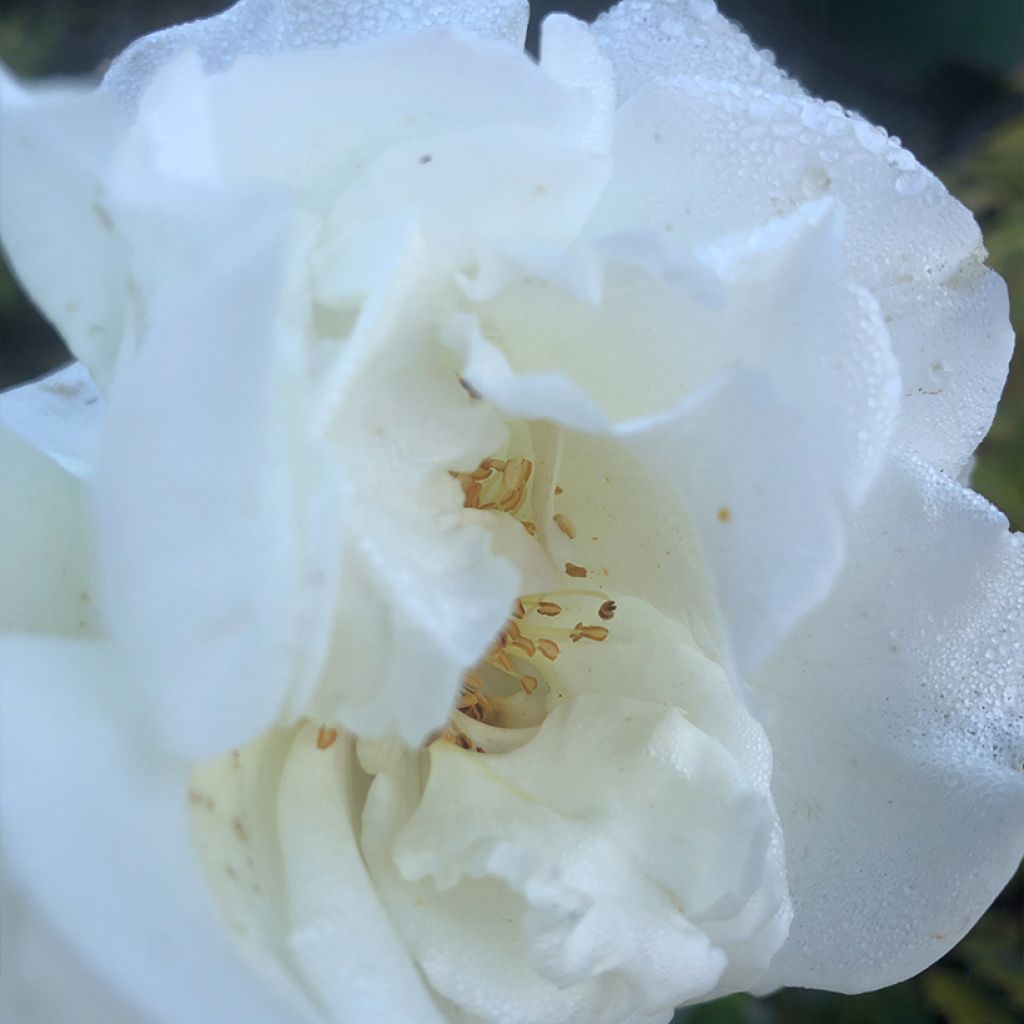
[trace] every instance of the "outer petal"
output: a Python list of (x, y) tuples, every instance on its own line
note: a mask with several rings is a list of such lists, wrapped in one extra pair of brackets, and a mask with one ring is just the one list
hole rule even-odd
[(592, 96), (592, 112), (589, 130), (583, 140), (588, 147), (604, 154), (609, 150), (614, 128), (615, 106), (615, 80), (610, 61), (599, 51), (593, 33), (588, 25), (564, 14), (550, 14), (543, 22), (541, 34), (541, 67), (547, 74), (571, 88), (586, 90)]
[(82, 364), (74, 363), (41, 379), (0, 394), (0, 422), (75, 477), (87, 477), (92, 473), (98, 455), (106, 402)]
[(89, 472), (98, 442), (100, 398), (80, 364), (0, 396), (0, 465), (3, 475), (0, 508), (0, 632), (38, 631), (71, 634), (93, 631), (97, 626), (97, 607), (92, 560), (94, 540), (90, 491), (86, 482), (75, 474)]
[[(707, 243), (729, 232), (744, 233), (814, 198), (831, 196), (845, 208), (844, 259), (854, 282), (870, 290), (891, 328), (894, 349), (909, 396), (899, 442), (955, 476), (990, 424), (1005, 377), (1012, 342), (1002, 298), (984, 274), (980, 231), (969, 212), (953, 199), (938, 180), (887, 134), (831, 103), (688, 78), (674, 85), (657, 84), (636, 95), (620, 109), (613, 155), (615, 172), (591, 223), (592, 236), (644, 227), (688, 243)], [(966, 342), (960, 332), (966, 322), (973, 325)]]
[(889, 466), (851, 533), (848, 566), (829, 601), (809, 617), (754, 684), (764, 696), (764, 721), (776, 753), (775, 794), (785, 836), (787, 867), (795, 910), (790, 936), (767, 981), (854, 992), (894, 983), (923, 969), (961, 939), (1016, 868), (1024, 849), (1024, 547), (1021, 536), (1007, 534), (1005, 518), (983, 500), (916, 462), (902, 461)]
[(291, 276), (292, 222), (272, 199), (226, 202), (219, 195), (196, 196), (189, 224), (181, 232), (217, 234), (223, 244), (202, 249), (149, 301), (146, 340), (124, 360), (110, 407), (98, 489), (104, 583), (111, 629), (150, 695), (166, 738), (178, 750), (194, 757), (211, 756), (254, 736), (278, 717), (290, 687), (317, 670), (322, 635), (315, 624), (330, 618), (332, 592), (323, 569), (331, 565), (328, 499), (319, 487), (316, 455), (305, 435), (302, 343), (303, 289)]
[(383, 38), (342, 49), (248, 57), (238, 61), (227, 74), (204, 77), (220, 154), (228, 173), (239, 177), (282, 180), (302, 190), (307, 204), (322, 194), (332, 197), (361, 175), (369, 164), (397, 144), (412, 147), (411, 171), (426, 182), (452, 172), (430, 164), (429, 139), (441, 133), (518, 128), (564, 147), (590, 138), (595, 95), (549, 77), (522, 53), (496, 42), (435, 30), (409, 37)]
[(800, 94), (801, 87), (776, 67), (771, 51), (758, 51), (738, 27), (718, 13), (714, 0), (622, 0), (594, 22), (594, 31), (601, 46), (613, 63), (620, 99), (625, 98), (653, 81), (692, 77), (740, 83), (783, 94)]
[(173, 56), (185, 49), (197, 49), (208, 71), (224, 70), (242, 56), (349, 44), (380, 37), (401, 35), (432, 27), (457, 28), (522, 47), (529, 15), (528, 0), (458, 0), (429, 6), (409, 0), (376, 0), (372, 4), (351, 0), (242, 0), (219, 15), (167, 29), (136, 40), (111, 66), (103, 85), (125, 101), (133, 104), (159, 69)]
[(112, 988), (43, 917), (41, 913), (5, 882), (0, 904), (0, 947), (4, 952), (0, 965), (0, 1018), (13, 1024), (53, 1024), (60, 1021), (73, 1021), (77, 1024), (151, 1024), (152, 1019), (141, 1015)]
[(280, 977), (273, 981), (276, 998), (243, 967), (208, 903), (190, 845), (185, 769), (156, 759), (117, 663), (103, 644), (7, 637), (0, 645), (4, 669), (0, 745), (0, 802), (6, 863), (17, 882), (50, 920), (58, 923), (73, 949), (141, 1013), (162, 1024), (209, 1019), (289, 1024), (316, 1019), (303, 998)]
[(126, 127), (111, 97), (78, 88), (52, 86), (25, 91), (0, 68), (0, 238), (13, 267), (29, 294), (76, 354), (103, 383), (109, 377), (121, 338), (126, 290), (126, 260), (121, 241), (115, 236), (106, 203), (103, 181), (114, 150)]

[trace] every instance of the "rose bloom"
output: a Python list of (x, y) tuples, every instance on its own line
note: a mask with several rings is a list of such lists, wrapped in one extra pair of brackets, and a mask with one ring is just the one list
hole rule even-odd
[(2, 85), (2, 231), (13, 268), (80, 362), (3, 397), (3, 801), (6, 1010), (18, 1022), (374, 1021), (532, 1024), (668, 1022), (675, 1006), (788, 984), (857, 993), (919, 972), (961, 938), (1014, 871), (1024, 848), (1024, 547), (1000, 513), (966, 487), (973, 452), (991, 422), (1012, 346), (1004, 284), (989, 270), (976, 222), (898, 142), (840, 107), (811, 98), (706, 2), (625, 0), (590, 27), (562, 14), (544, 21), (539, 65), (521, 51), (527, 11), (521, 0), (380, 3), (245, 0), (220, 16), (141, 39), (115, 62), (101, 87)]

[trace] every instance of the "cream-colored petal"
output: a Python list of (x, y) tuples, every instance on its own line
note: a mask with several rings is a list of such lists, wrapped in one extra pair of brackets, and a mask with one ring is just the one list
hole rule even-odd
[(297, 732), (282, 775), (278, 797), (280, 841), (284, 864), (289, 931), (288, 942), (300, 970), (334, 1021), (389, 1020), (440, 1024), (446, 1018), (438, 1009), (374, 890), (359, 851), (355, 834), (355, 754), (351, 741), (344, 738), (321, 750), (318, 729), (310, 724)]
[(26, 898), (54, 925), (77, 956), (152, 1024), (179, 1024), (187, 1020), (239, 1018), (261, 1024), (309, 1024), (318, 1018), (302, 994), (279, 972), (251, 973), (210, 906), (189, 835), (186, 767), (161, 756), (129, 678), (109, 644), (38, 637), (5, 637), (0, 643), (2, 714), (0, 718), (0, 792), (5, 866)]
[[(661, 705), (622, 698), (582, 696), (553, 710), (532, 741), (510, 754), (479, 756), (442, 743), (432, 747), (430, 775), (422, 802), (397, 838), (393, 853), (406, 884), (432, 877), (442, 892), (429, 903), (419, 924), (411, 907), (401, 912), (415, 952), (432, 983), (451, 1000), (490, 1021), (537, 1021), (616, 1021), (631, 1013), (655, 1015), (714, 988), (727, 957), (707, 941), (698, 924), (704, 918), (743, 904), (757, 884), (772, 818), (769, 805), (754, 793), (723, 747), (688, 722), (680, 711)], [(466, 913), (466, 935), (485, 934), (500, 945), (520, 946), (531, 970), (496, 970), (452, 928)], [(514, 920), (503, 923), (497, 911), (504, 901)]]

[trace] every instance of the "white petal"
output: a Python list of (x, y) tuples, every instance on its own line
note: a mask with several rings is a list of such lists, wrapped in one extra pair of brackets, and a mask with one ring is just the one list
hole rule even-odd
[(868, 289), (879, 303), (884, 319), (893, 322), (893, 345), (908, 394), (929, 396), (908, 406), (905, 446), (914, 448), (954, 475), (991, 420), (1005, 376), (1010, 344), (999, 297), (981, 276), (981, 235), (970, 213), (950, 196), (941, 183), (885, 133), (835, 105), (800, 96), (788, 97), (704, 80), (686, 79), (674, 86), (660, 85), (637, 94), (620, 109), (613, 153), (615, 172), (589, 229), (594, 238), (611, 231), (647, 228), (686, 243), (705, 243), (731, 232), (744, 233), (815, 198), (831, 196), (845, 208), (844, 259), (854, 282)]
[(104, 403), (81, 364), (74, 364), (34, 383), (0, 394), (0, 457), (4, 483), (0, 495), (0, 631), (40, 631), (70, 634), (95, 631), (99, 623), (93, 561), (94, 535), (91, 492), (87, 480), (96, 457)]
[(105, 409), (105, 401), (85, 367), (79, 363), (73, 363), (64, 368), (38, 380), (0, 394), (0, 422), (72, 475), (83, 477), (92, 474), (98, 453)]
[[(318, 295), (327, 305), (336, 306), (353, 301), (371, 282), (379, 262), (366, 256), (381, 249), (380, 239), (401, 216), (416, 222), (435, 272), (474, 265), (490, 245), (510, 251), (557, 250), (572, 242), (585, 224), (608, 178), (608, 161), (535, 130), (541, 125), (523, 127), (492, 127), (428, 136), (394, 146), (373, 162), (333, 206), (326, 232), (328, 239), (317, 261)], [(553, 127), (553, 119), (545, 121), (544, 128)]]
[[(661, 615), (643, 601), (616, 593), (617, 607), (605, 642), (574, 644), (563, 649), (556, 662), (544, 668), (545, 681), (552, 691), (548, 697), (549, 707), (580, 694), (623, 695), (681, 710), (689, 722), (725, 746), (754, 790), (771, 803), (772, 752), (767, 737), (755, 719), (742, 707), (723, 669), (711, 660), (688, 628)], [(703, 932), (727, 954), (727, 966), (716, 991), (719, 995), (756, 986), (787, 933), (790, 916), (781, 829), (775, 826), (765, 857), (754, 866), (755, 886), (745, 905), (724, 903), (698, 921)], [(559, 594), (566, 621), (593, 616), (594, 600)], [(645, 539), (661, 553), (665, 547), (650, 533)], [(671, 575), (675, 568), (664, 563), (662, 573)], [(655, 850), (659, 839), (644, 840)], [(566, 770), (566, 777), (575, 778), (574, 772)], [(646, 557), (642, 548), (637, 559)]]
[(150, 1021), (125, 1003), (122, 997), (94, 970), (86, 964), (74, 949), (10, 884), (0, 882), (0, 943), (5, 953), (0, 963), (0, 1018), (18, 1024), (51, 1024), (58, 1021), (73, 1021), (77, 1024), (146, 1024)]
[(828, 602), (808, 618), (755, 683), (764, 700), (764, 721), (776, 754), (774, 790), (782, 822), (795, 913), (790, 937), (767, 981), (855, 992), (891, 984), (922, 970), (960, 940), (1004, 885), (1024, 854), (1024, 551), (1021, 536), (1007, 534), (1005, 518), (983, 500), (918, 463), (904, 460), (889, 466), (853, 529), (847, 568)]
[(6, 866), (27, 895), (62, 933), (77, 954), (144, 1016), (161, 1024), (211, 1018), (278, 1024), (314, 1020), (304, 999), (280, 977), (255, 976), (246, 971), (206, 899), (204, 886), (189, 840), (186, 770), (156, 756), (121, 669), (104, 644), (6, 637), (1, 643), (3, 711), (0, 729), (0, 794)]
[(362, 312), (355, 329), (340, 350), (335, 366), (325, 371), (320, 418), (324, 444), (332, 448), (331, 472), (344, 490), (339, 606), (334, 619), (333, 646), (314, 708), (325, 721), (339, 721), (360, 735), (398, 734), (415, 746), (446, 721), (464, 672), (484, 654), (505, 621), (519, 587), (518, 572), (492, 553), (490, 531), (463, 521), (463, 493), (449, 471), (473, 469), (505, 440), (505, 426), (490, 407), (469, 397), (435, 336), (437, 294), (425, 272), (422, 247), (413, 239), (399, 247), (398, 257)]
[(335, 561), (322, 520), (331, 516), (320, 483), (325, 476), (305, 433), (301, 349), (305, 295), (292, 270), (291, 222), (273, 201), (226, 200), (215, 195), (197, 202), (183, 230), (220, 238), (222, 244), (198, 249), (190, 268), (182, 267), (149, 303), (146, 341), (123, 362), (111, 403), (97, 487), (104, 581), (110, 626), (154, 704), (163, 732), (175, 749), (195, 757), (210, 756), (259, 734), (281, 712), (289, 688), (317, 669), (324, 632), (316, 625), (331, 616), (331, 594), (323, 567)]
[(517, 48), (522, 48), (529, 13), (527, 0), (460, 0), (429, 6), (404, 0), (377, 0), (373, 3), (339, 0), (242, 0), (219, 15), (167, 29), (137, 40), (113, 62), (103, 85), (124, 101), (133, 104), (160, 68), (183, 49), (197, 49), (208, 71), (223, 70), (242, 56), (347, 45), (377, 38), (409, 34), (427, 28), (449, 27), (510, 43)]
[(888, 312), (886, 319), (905, 381), (898, 443), (927, 462), (954, 477), (962, 473), (991, 425), (1013, 348), (1014, 334), (1009, 318), (1009, 298), (1005, 281), (977, 261), (968, 264), (937, 287), (923, 289), (909, 297), (905, 304)]
[(0, 67), (0, 239), (13, 268), (33, 300), (61, 334), (75, 355), (87, 365), (102, 385), (109, 379), (120, 342), (127, 291), (126, 258), (121, 241), (116, 237), (108, 208), (103, 181), (113, 153), (126, 128), (112, 98), (91, 91), (67, 86), (23, 89)]
[(93, 563), (94, 531), (89, 484), (74, 472), (89, 470), (98, 426), (90, 401), (100, 404), (76, 366), (0, 396), (0, 459), (4, 484), (0, 493), (0, 632), (40, 631), (73, 635), (95, 631), (99, 623)]
[(652, 522), (650, 498), (618, 526), (590, 510), (624, 506), (601, 482), (582, 479), (605, 460), (617, 466), (619, 444), (673, 492), (669, 515), (687, 519), (697, 533), (738, 668), (747, 672), (826, 593), (842, 561), (844, 518), (869, 487), (895, 423), (898, 381), (884, 326), (872, 297), (844, 280), (841, 223), (832, 204), (807, 204), (795, 213), (755, 231), (701, 248), (687, 260), (658, 266), (658, 249), (637, 239), (624, 249), (618, 241), (603, 243), (608, 252), (646, 258), (654, 270), (608, 258), (602, 296), (595, 302), (578, 299), (536, 274), (526, 274), (477, 306), (479, 328), (465, 315), (449, 324), (449, 341), (467, 355), (464, 375), (476, 390), (512, 416), (545, 417), (581, 433), (603, 434), (618, 441), (579, 465), (580, 454), (564, 460), (572, 503), (586, 525), (583, 535), (600, 537), (593, 556), (618, 589), (641, 594), (664, 610), (680, 614), (655, 595), (661, 558), (638, 552), (622, 527)]
[[(491, 41), (436, 31), (409, 37), (385, 38), (347, 49), (282, 54), (242, 59), (227, 73), (203, 79), (209, 91), (220, 155), (230, 174), (281, 180), (305, 190), (307, 204), (318, 194), (331, 198), (358, 179), (372, 162), (397, 144), (413, 147), (412, 181), (430, 182), (452, 172), (430, 165), (429, 139), (442, 134), (518, 128), (555, 145), (582, 144), (589, 134), (594, 105), (591, 94), (552, 79), (522, 53)], [(473, 164), (469, 164), (458, 178), (472, 180)]]
[(277, 796), (285, 761), (292, 746), (294, 730), (271, 729), (252, 743), (197, 766), (190, 775), (188, 792), (192, 833), (205, 873), (205, 881), (214, 898), (223, 922), (244, 949), (252, 968), (284, 973), (299, 989), (306, 986), (291, 954), (283, 862), (278, 830)]
[(541, 68), (554, 79), (571, 88), (586, 90), (593, 100), (590, 128), (581, 140), (588, 148), (606, 154), (610, 147), (614, 126), (616, 96), (614, 75), (610, 62), (599, 50), (590, 26), (563, 13), (547, 15), (541, 27)]
[(678, 419), (629, 439), (631, 448), (650, 471), (672, 483), (700, 539), (701, 551), (708, 564), (735, 668), (744, 676), (766, 656), (797, 621), (827, 594), (843, 561), (846, 512), (836, 490), (842, 487), (830, 455), (831, 446), (821, 435), (811, 436), (803, 410), (786, 402), (763, 376), (750, 372), (735, 376), (710, 392)]
[(355, 755), (350, 740), (340, 740), (327, 750), (317, 748), (318, 729), (308, 725), (297, 733), (282, 776), (278, 797), (280, 839), (286, 874), (286, 893), (290, 932), (289, 944), (299, 968), (335, 1021), (404, 1021), (437, 1024), (444, 1020), (394, 929), (367, 874), (353, 831)]
[[(491, 1021), (618, 1021), (629, 1010), (653, 1015), (712, 990), (727, 960), (702, 934), (700, 922), (748, 900), (762, 864), (771, 820), (770, 806), (750, 789), (748, 781), (721, 745), (687, 721), (677, 708), (618, 697), (581, 696), (552, 710), (534, 739), (514, 753), (481, 757), (448, 744), (435, 744), (423, 800), (395, 843), (394, 854), (401, 875), (411, 884), (432, 877), (441, 891), (430, 903), (426, 920), (438, 926), (438, 938), (428, 943), (424, 926), (407, 922), (415, 950), (433, 984), (450, 999)], [(498, 901), (505, 886), (525, 905), (507, 928), (493, 920), (486, 932), (503, 945), (524, 945), (517, 958), (526, 960), (513, 976), (486, 964), (479, 951), (451, 934), (451, 925), (467, 910), (466, 936), (486, 925), (467, 904), (487, 886)], [(528, 1005), (512, 1006), (521, 993)]]
[(614, 64), (620, 100), (653, 82), (685, 76), (740, 83), (783, 94), (800, 94), (801, 88), (774, 65), (774, 58), (770, 51), (758, 51), (738, 27), (717, 12), (714, 0), (622, 0), (594, 21), (594, 31), (600, 44)]

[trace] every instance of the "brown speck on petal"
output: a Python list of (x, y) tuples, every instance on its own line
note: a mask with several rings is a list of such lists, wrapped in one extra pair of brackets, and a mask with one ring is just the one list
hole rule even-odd
[(461, 376), (459, 382), (470, 398), (477, 400), (481, 399), (481, 394), (473, 387), (471, 383)]
[(717, 516), (718, 521), (724, 523), (729, 522), (732, 517), (731, 509), (727, 506), (723, 506), (718, 509)]
[(564, 493), (563, 488), (556, 485), (554, 489), (554, 493), (556, 496)]
[(536, 608), (538, 614), (549, 617), (553, 617), (559, 615), (562, 610), (561, 606), (555, 602), (547, 601), (540, 601)]
[(616, 601), (608, 600), (602, 604), (598, 610), (598, 614), (600, 618), (607, 621), (613, 618), (617, 609)]
[(576, 565), (570, 562), (565, 562), (565, 571), (570, 577), (579, 578), (585, 578), (588, 574), (588, 570), (582, 566)]
[(570, 539), (575, 539), (576, 535), (576, 531), (574, 526), (570, 520), (564, 515), (560, 513), (556, 513), (553, 517), (555, 523), (561, 531)]
[(520, 680), (522, 688), (527, 695), (531, 694), (536, 690), (539, 683), (538, 678), (528, 675), (524, 675)]
[(207, 795), (195, 789), (188, 790), (188, 798), (191, 805), (195, 807), (200, 807), (208, 811), (213, 811), (215, 808), (215, 801)]
[(327, 750), (335, 743), (339, 735), (337, 729), (325, 726), (321, 726), (317, 735), (316, 744), (317, 748), (321, 750)]

